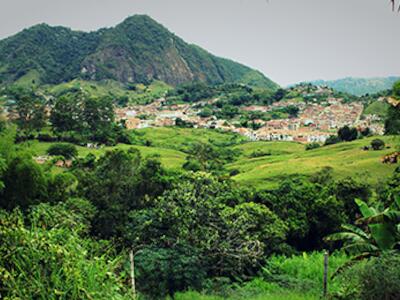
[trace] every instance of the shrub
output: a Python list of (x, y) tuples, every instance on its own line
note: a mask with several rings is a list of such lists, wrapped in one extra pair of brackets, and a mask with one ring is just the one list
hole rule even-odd
[(58, 140), (58, 138), (47, 133), (41, 133), (39, 134), (38, 134), (37, 138), (39, 141), (46, 142), (54, 142)]
[(353, 299), (374, 300), (387, 299), (389, 300), (400, 299), (400, 256), (398, 253), (388, 252), (383, 254), (379, 257), (374, 257), (369, 260), (360, 261), (349, 268), (344, 269), (338, 276), (338, 281), (340, 284), (340, 289), (336, 291), (335, 296), (339, 299)]
[[(324, 256), (323, 252), (314, 252), (308, 254), (298, 255), (289, 257), (283, 256), (273, 256), (268, 259), (264, 268), (263, 269), (263, 276), (265, 280), (271, 283), (276, 283), (281, 287), (286, 289), (303, 291), (305, 293), (314, 291), (318, 293), (322, 290), (324, 265), (323, 266)], [(341, 253), (334, 253), (329, 256), (328, 274), (329, 278), (336, 271), (338, 267), (344, 264), (348, 260), (347, 256)], [(339, 281), (335, 280), (329, 283), (331, 291), (337, 291), (339, 288)]]
[(235, 176), (239, 174), (240, 174), (240, 170), (238, 169), (232, 169), (229, 174), (231, 176)]
[(335, 135), (331, 135), (325, 142), (324, 145), (331, 145), (339, 143), (341, 141), (339, 137)]
[(271, 152), (269, 151), (264, 151), (260, 149), (258, 149), (254, 151), (250, 154), (251, 159), (252, 158), (256, 158), (266, 156), (270, 156), (271, 154)]
[(385, 145), (384, 141), (380, 139), (373, 139), (375, 140), (371, 141), (371, 146), (373, 150), (380, 150), (384, 149)]
[(0, 207), (10, 210), (18, 206), (24, 209), (33, 204), (35, 204), (47, 198), (47, 180), (42, 168), (37, 164), (27, 155), (19, 155), (10, 162), (4, 175), (4, 183), (5, 185), (4, 194), (0, 196)]
[(356, 128), (351, 128), (347, 126), (344, 126), (338, 130), (338, 137), (339, 137), (341, 141), (351, 141), (356, 140), (358, 136), (358, 132)]
[(170, 249), (160, 248), (147, 248), (140, 251), (137, 256), (136, 270), (138, 286), (140, 291), (153, 299), (157, 299), (167, 295), (173, 296), (174, 292), (186, 290), (189, 288), (197, 289), (201, 288), (206, 276), (201, 258), (196, 252), (195, 248), (178, 245)]
[(123, 279), (115, 272), (121, 267), (122, 257), (111, 257), (114, 251), (110, 244), (97, 242), (93, 240), (80, 237), (86, 231), (85, 226), (81, 223), (82, 219), (62, 205), (52, 206), (46, 204), (40, 204), (32, 209), (25, 219), (18, 209), (10, 213), (0, 210), (0, 281), (1, 295), (7, 299), (130, 299), (123, 283)]
[(400, 254), (386, 253), (380, 257), (372, 258), (365, 266), (359, 275), (360, 277), (360, 287), (361, 285), (360, 293), (361, 299), (369, 300), (384, 299), (400, 299)]
[(314, 143), (316, 142), (308, 144), (305, 146), (305, 147), (306, 152), (307, 150), (311, 150), (315, 149), (320, 148), (320, 144), (318, 143)]
[(52, 156), (56, 156), (58, 155), (62, 156), (66, 159), (68, 159), (75, 158), (78, 154), (77, 148), (74, 145), (65, 143), (59, 143), (51, 145), (48, 149), (47, 152), (47, 153)]

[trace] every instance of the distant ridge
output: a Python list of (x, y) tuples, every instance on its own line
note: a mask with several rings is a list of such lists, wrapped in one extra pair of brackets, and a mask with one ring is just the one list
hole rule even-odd
[(44, 24), (34, 26), (6, 39), (0, 41), (0, 81), (5, 82), (13, 82), (22, 78), (45, 83), (55, 84), (79, 78), (90, 80), (112, 79), (121, 82), (145, 83), (154, 80), (160, 80), (172, 85), (176, 85), (188, 82), (198, 81), (210, 84), (228, 83), (240, 83), (273, 89), (278, 89), (278, 85), (266, 77), (260, 72), (243, 65), (224, 58), (217, 57), (197, 46), (188, 44), (148, 16), (142, 15), (133, 15), (115, 27), (102, 29), (92, 32), (82, 32), (59, 26), (55, 27)]
[(389, 77), (361, 78), (348, 77), (336, 80), (325, 81), (323, 80), (311, 81), (310, 83), (316, 85), (320, 85), (327, 86), (338, 91), (344, 92), (358, 96), (369, 94), (377, 93), (382, 91), (391, 89), (396, 81), (400, 80), (400, 76), (391, 76)]

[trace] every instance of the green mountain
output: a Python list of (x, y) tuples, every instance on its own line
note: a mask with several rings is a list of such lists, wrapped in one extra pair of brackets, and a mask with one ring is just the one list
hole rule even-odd
[(390, 76), (392, 77), (374, 78), (357, 78), (349, 77), (341, 79), (329, 81), (319, 80), (311, 82), (316, 85), (321, 85), (330, 87), (338, 91), (349, 93), (357, 96), (361, 96), (367, 94), (372, 94), (380, 92), (386, 90), (391, 89), (396, 81), (400, 80), (400, 77)]
[(173, 86), (187, 82), (198, 81), (210, 84), (216, 84), (229, 82), (242, 83), (276, 90), (279, 86), (259, 72), (243, 65), (224, 58), (217, 57), (197, 46), (188, 44), (148, 16), (136, 15), (128, 18), (120, 24), (112, 28), (107, 28), (88, 33), (75, 31), (62, 27), (54, 27), (44, 24), (37, 25), (8, 38), (0, 41), (0, 81), (5, 82), (23, 81), (27, 80), (45, 84), (55, 84), (75, 79), (96, 80), (110, 79), (125, 83), (147, 83), (157, 79)]

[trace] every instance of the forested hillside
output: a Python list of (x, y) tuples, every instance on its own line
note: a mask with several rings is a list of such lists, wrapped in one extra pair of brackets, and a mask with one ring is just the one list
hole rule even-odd
[(7, 82), (28, 79), (37, 83), (59, 83), (78, 78), (93, 80), (111, 79), (125, 83), (149, 83), (154, 80), (159, 80), (171, 85), (175, 85), (187, 82), (198, 81), (210, 84), (227, 83), (242, 83), (272, 89), (277, 89), (277, 85), (266, 77), (262, 73), (230, 60), (214, 56), (198, 46), (188, 44), (148, 16), (135, 15), (113, 28), (106, 28), (90, 33), (73, 31), (63, 27), (54, 27), (44, 24), (36, 25), (0, 42), (0, 81)]
[(357, 78), (349, 77), (341, 79), (324, 81), (324, 80), (313, 81), (312, 83), (316, 85), (328, 86), (338, 91), (344, 92), (358, 96), (361, 96), (367, 94), (372, 94), (391, 89), (394, 83), (399, 80), (400, 77), (391, 76), (393, 77), (379, 78)]

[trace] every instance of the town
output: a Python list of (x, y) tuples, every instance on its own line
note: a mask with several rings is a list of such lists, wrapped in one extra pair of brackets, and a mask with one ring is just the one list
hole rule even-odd
[[(304, 143), (324, 143), (329, 136), (336, 133), (338, 129), (346, 125), (362, 130), (367, 128), (375, 134), (380, 135), (384, 132), (382, 121), (377, 115), (363, 115), (364, 107), (362, 103), (358, 102), (345, 103), (341, 98), (328, 97), (323, 101), (318, 103), (290, 100), (276, 102), (271, 105), (240, 106), (240, 112), (269, 112), (281, 108), (290, 106), (298, 108), (298, 116), (281, 119), (274, 119), (270, 120), (256, 119), (251, 122), (257, 124), (257, 129), (242, 127), (236, 119), (219, 119), (213, 115), (205, 117), (199, 116), (202, 105), (211, 104), (218, 99), (199, 102), (195, 104), (177, 104), (169, 105), (164, 97), (146, 105), (134, 105), (124, 108), (116, 108), (115, 111), (117, 120), (123, 122), (127, 129), (138, 129), (152, 127), (162, 127), (179, 125), (176, 121), (188, 124), (195, 128), (209, 128), (235, 132), (247, 137), (252, 141), (262, 140), (267, 141), (294, 141)], [(377, 101), (386, 101), (384, 96)]]

